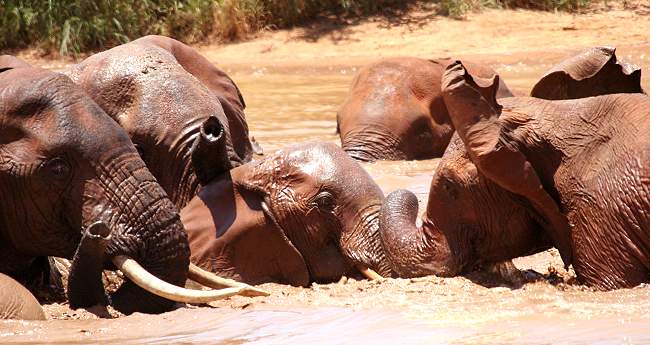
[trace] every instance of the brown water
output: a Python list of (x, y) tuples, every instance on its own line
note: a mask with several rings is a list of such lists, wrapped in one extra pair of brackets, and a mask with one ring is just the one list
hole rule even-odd
[[(519, 289), (483, 287), (465, 278), (446, 279), (431, 277), (413, 280), (390, 279), (380, 283), (356, 282), (304, 289), (267, 284), (274, 295), (266, 299), (258, 298), (253, 301), (240, 297), (222, 303), (220, 308), (183, 309), (157, 316), (135, 315), (114, 320), (88, 320), (33, 322), (11, 321), (0, 322), (0, 343), (68, 343), (136, 344), (147, 343), (281, 344), (441, 344), (450, 343), (621, 344), (650, 343), (650, 288), (646, 286), (609, 292), (598, 292), (574, 285), (553, 286), (545, 281), (527, 284)], [(240, 86), (248, 105), (247, 116), (252, 134), (268, 153), (289, 144), (313, 140), (323, 140), (338, 143), (335, 127), (336, 109), (344, 98), (356, 66), (322, 68), (299, 66), (272, 69), (251, 66), (228, 71)], [(363, 165), (386, 193), (398, 188), (406, 188), (414, 192), (424, 207), (432, 173), (438, 160), (412, 162), (382, 162)], [(503, 64), (498, 56), (494, 58), (493, 65), (514, 90), (525, 93), (535, 81), (553, 62), (538, 56), (523, 56), (520, 63)], [(533, 269), (543, 274), (549, 266), (562, 270), (557, 253), (548, 252), (516, 260), (519, 269)], [(628, 55), (632, 61), (648, 67), (645, 54)], [(648, 76), (644, 76), (644, 84), (650, 86)], [(508, 55), (506, 61), (517, 60)]]

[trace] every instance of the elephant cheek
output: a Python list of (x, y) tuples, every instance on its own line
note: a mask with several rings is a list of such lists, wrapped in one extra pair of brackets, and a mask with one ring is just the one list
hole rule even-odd
[(338, 280), (348, 272), (352, 272), (352, 267), (342, 255), (337, 247), (333, 245), (328, 245), (320, 249), (316, 249), (313, 255), (306, 255), (312, 280), (319, 282), (329, 282)]

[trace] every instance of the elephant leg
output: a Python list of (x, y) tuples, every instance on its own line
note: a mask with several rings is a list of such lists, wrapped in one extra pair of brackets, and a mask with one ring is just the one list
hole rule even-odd
[(84, 234), (75, 254), (71, 267), (68, 283), (68, 292), (70, 307), (73, 309), (91, 307), (97, 305), (101, 305), (105, 306), (109, 304), (105, 291), (102, 279), (106, 247), (111, 237), (111, 232), (107, 225), (102, 222), (96, 222), (89, 226)]

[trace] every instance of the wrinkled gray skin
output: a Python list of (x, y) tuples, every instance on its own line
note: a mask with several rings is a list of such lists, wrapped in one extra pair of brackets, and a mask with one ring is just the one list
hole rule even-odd
[[(176, 40), (161, 36), (148, 36), (91, 56), (65, 72), (95, 100), (103, 110), (125, 129), (152, 173), (176, 205), (181, 208), (195, 195), (202, 183), (206, 183), (216, 175), (249, 161), (253, 153), (244, 114), (245, 103), (235, 83), (222, 71), (209, 62), (194, 49)], [(202, 125), (210, 118), (218, 120), (215, 125), (202, 133)]]
[(45, 315), (43, 309), (36, 299), (27, 289), (10, 277), (4, 274), (0, 273), (0, 319), (11, 319), (34, 320), (45, 320)]
[(414, 194), (402, 190), (391, 193), (384, 202), (380, 223), (382, 242), (391, 265), (400, 276), (415, 276), (429, 274), (452, 276), (466, 272), (479, 263), (493, 263), (536, 252), (552, 246), (558, 247), (565, 265), (573, 265), (580, 282), (603, 289), (629, 287), (650, 281), (650, 139), (650, 98), (642, 94), (618, 94), (572, 100), (552, 101), (522, 97), (494, 99), (496, 82), (473, 78), (459, 62), (449, 67), (443, 79), (443, 94), (458, 134), (446, 151), (432, 180), (427, 209), (420, 227), (416, 227), (417, 205)]
[[(0, 155), (0, 271), (21, 280), (39, 258), (46, 256), (72, 258), (79, 244), (83, 231), (92, 223), (102, 221), (111, 229), (113, 236), (106, 249), (104, 266), (108, 268), (113, 267), (109, 260), (118, 255), (128, 255), (159, 278), (178, 285), (184, 284), (188, 273), (189, 253), (187, 238), (176, 208), (148, 170), (124, 130), (66, 76), (34, 67), (4, 68), (0, 67)], [(151, 295), (127, 280), (112, 296), (113, 305), (123, 312), (162, 312), (172, 308), (173, 302)], [(67, 291), (71, 299), (81, 291)], [(70, 277), (82, 281), (85, 277)]]
[(254, 284), (269, 282), (287, 283), (298, 286), (306, 286), (311, 282), (327, 282), (339, 280), (341, 276), (358, 273), (358, 264), (370, 268), (385, 276), (392, 275), (384, 256), (378, 233), (378, 219), (383, 193), (361, 166), (335, 144), (314, 142), (287, 147), (260, 160), (240, 166), (213, 180), (181, 211), (181, 217), (189, 236), (192, 255), (192, 262), (219, 275)]

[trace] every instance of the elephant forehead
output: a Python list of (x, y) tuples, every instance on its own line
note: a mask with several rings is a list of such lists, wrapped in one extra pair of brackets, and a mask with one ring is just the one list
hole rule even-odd
[(337, 166), (333, 156), (323, 148), (317, 147), (313, 149), (305, 151), (295, 151), (288, 153), (289, 161), (294, 163), (298, 169), (307, 175), (317, 177), (325, 180), (334, 178), (337, 170)]

